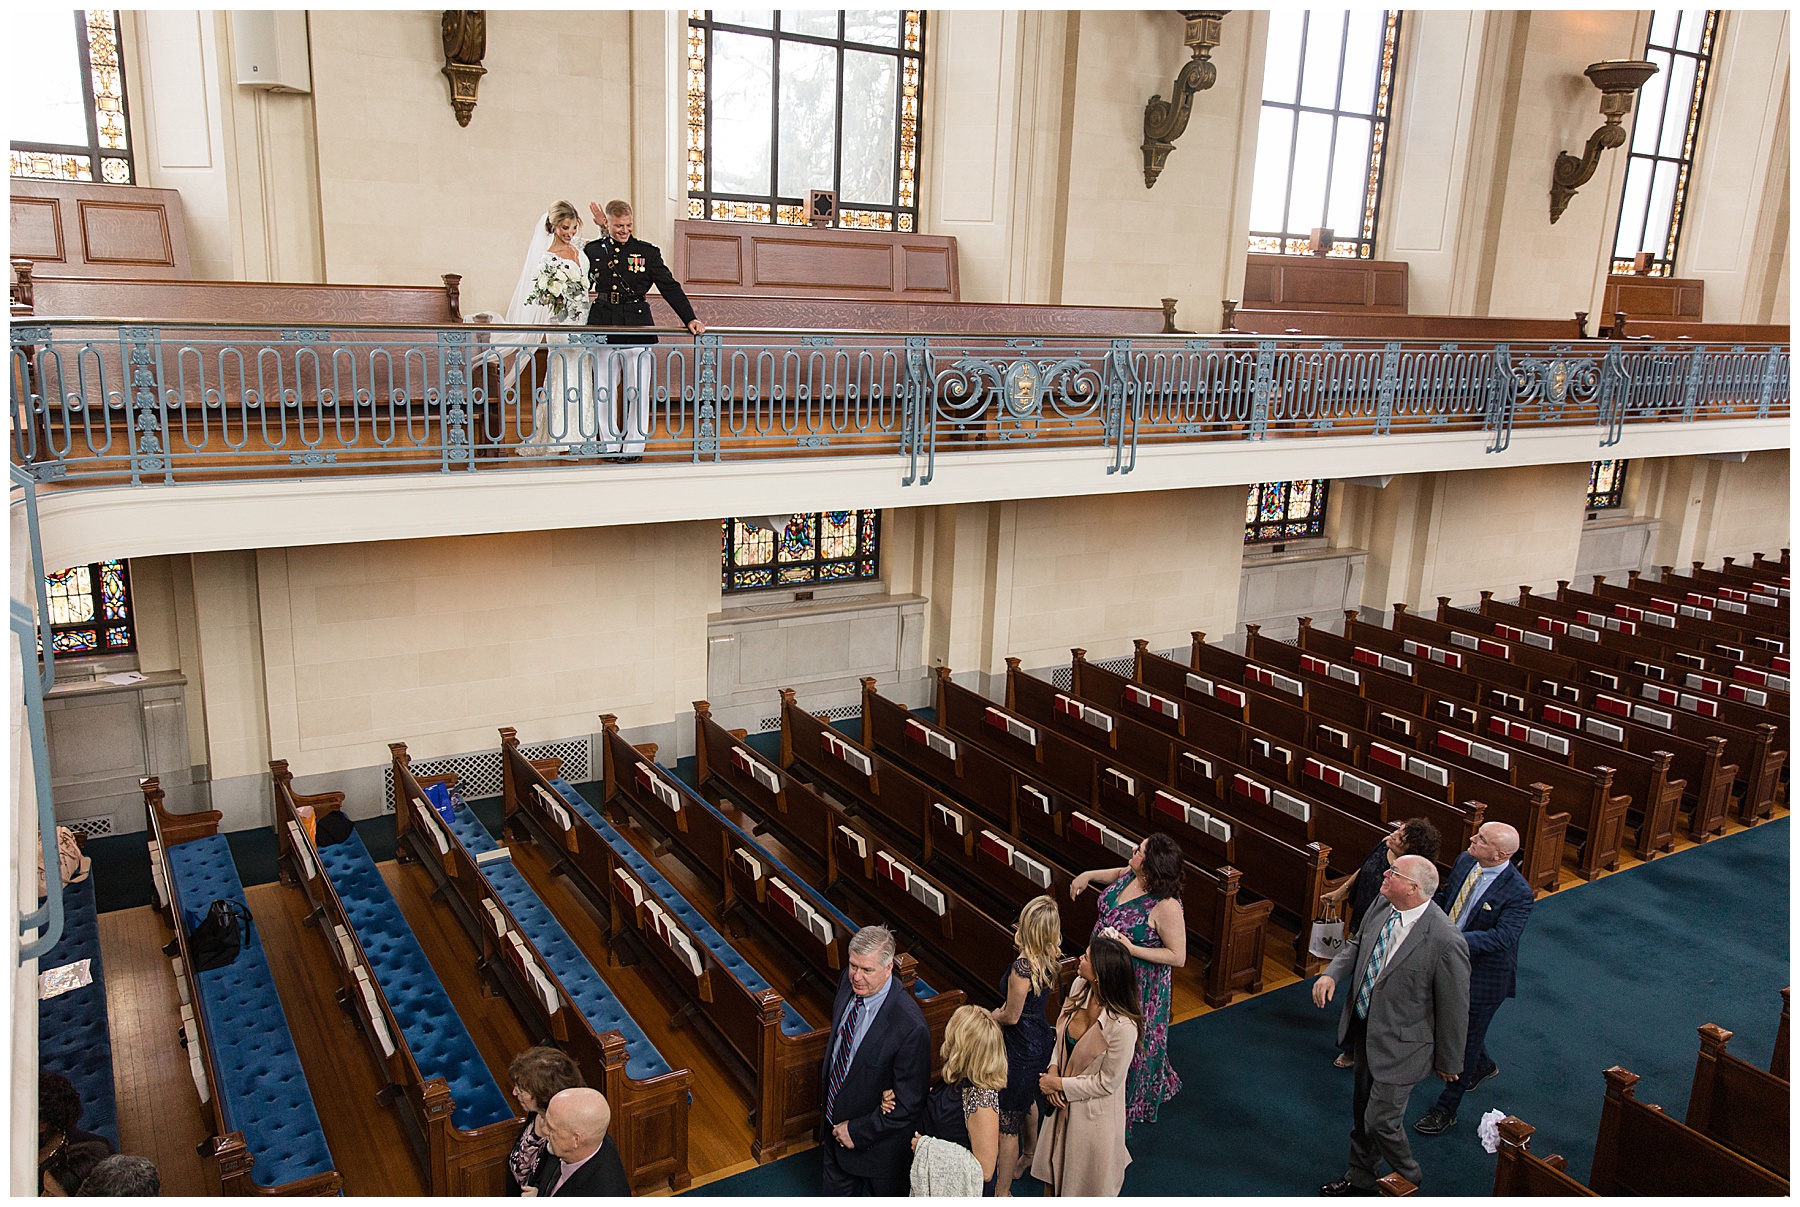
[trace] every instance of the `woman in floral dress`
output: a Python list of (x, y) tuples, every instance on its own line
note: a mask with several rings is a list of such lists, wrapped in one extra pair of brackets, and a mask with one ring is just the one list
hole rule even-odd
[(1083, 872), (1070, 882), (1072, 899), (1091, 885), (1107, 886), (1100, 896), (1095, 934), (1114, 938), (1125, 944), (1133, 960), (1142, 1005), (1143, 1041), (1130, 1067), (1127, 1084), (1127, 1128), (1156, 1120), (1161, 1105), (1179, 1092), (1180, 1080), (1168, 1061), (1167, 1042), (1173, 969), (1186, 965), (1186, 925), (1179, 895), (1182, 877), (1182, 857), (1177, 843), (1165, 833), (1147, 837), (1134, 851), (1127, 866)]

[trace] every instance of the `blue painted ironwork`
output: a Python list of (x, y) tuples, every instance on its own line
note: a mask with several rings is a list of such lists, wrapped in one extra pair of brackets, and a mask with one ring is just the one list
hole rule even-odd
[(1516, 427), (1592, 427), (1601, 450), (1618, 444), (1628, 426), (1788, 415), (1789, 347), (1600, 341), (1490, 343), (1220, 336), (1101, 336), (713, 330), (695, 340), (666, 332), (658, 345), (618, 348), (597, 332), (507, 327), (360, 325), (354, 328), (40, 319), (12, 331), (13, 460), (64, 487), (236, 480), (304, 473), (462, 472), (545, 465), (525, 454), (559, 452), (558, 465), (620, 453), (620, 425), (632, 417), (615, 394), (636, 392), (631, 358), (648, 357), (647, 461), (898, 455), (904, 485), (930, 485), (940, 456), (1015, 447), (1092, 449), (1109, 475), (1133, 472), (1141, 446), (1269, 439), (1323, 433), (1396, 437), (1433, 429), (1482, 431), (1490, 453), (1505, 453)]

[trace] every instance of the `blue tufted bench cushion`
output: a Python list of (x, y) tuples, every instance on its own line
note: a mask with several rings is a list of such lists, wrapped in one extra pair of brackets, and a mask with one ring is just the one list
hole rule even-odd
[(117, 1113), (105, 989), (98, 936), (94, 875), (82, 883), (63, 886), (64, 932), (57, 946), (39, 960), (40, 973), (85, 959), (90, 960), (91, 984), (39, 1003), (39, 1066), (68, 1076), (82, 1102), (81, 1129), (104, 1136), (118, 1147)]
[(642, 1080), (669, 1072), (672, 1068), (620, 1002), (523, 875), (509, 860), (496, 860), (481, 866), (488, 883), (579, 1009), (599, 1034), (616, 1029), (625, 1037), (627, 1054), (626, 1073), (631, 1079)]
[[(803, 877), (791, 870), (758, 841), (746, 832), (715, 806), (697, 793), (691, 785), (676, 776), (675, 780), (690, 801), (713, 814), (734, 834), (770, 866), (778, 870), (792, 888), (806, 896), (814, 905), (852, 933), (859, 929), (859, 925), (841, 911)], [(928, 998), (936, 995), (937, 991), (921, 978), (914, 976), (914, 998)]]
[[(707, 947), (719, 965), (729, 971), (751, 993), (773, 988), (761, 975), (624, 837), (565, 780), (558, 778), (550, 782), (556, 790), (619, 855), (645, 884)], [(814, 1030), (785, 998), (781, 1030), (784, 1035), (804, 1034)]]
[[(271, 1188), (333, 1170), (334, 1166), (255, 922), (236, 959), (225, 967), (195, 973), (196, 1006), (208, 1037), (226, 1128), (242, 1132), (247, 1149), (254, 1159), (250, 1180), (259, 1187)], [(217, 898), (248, 906), (225, 835), (214, 835), (167, 848), (174, 889), (191, 929)]]
[(450, 1122), (458, 1129), (471, 1130), (515, 1116), (473, 1041), (358, 834), (349, 840), (321, 849), (318, 853), (378, 983), (424, 1078), (443, 1077), (456, 1104)]

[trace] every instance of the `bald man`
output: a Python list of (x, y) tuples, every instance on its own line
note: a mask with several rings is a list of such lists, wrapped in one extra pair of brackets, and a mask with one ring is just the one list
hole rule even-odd
[(539, 1197), (629, 1196), (632, 1192), (616, 1145), (608, 1133), (612, 1110), (600, 1091), (584, 1087), (563, 1090), (551, 1098), (537, 1124), (548, 1145), (525, 1195)]
[(1533, 890), (1511, 861), (1521, 845), (1517, 829), (1504, 823), (1489, 822), (1481, 826), (1437, 893), (1436, 902), (1463, 934), (1470, 956), (1470, 1017), (1464, 1064), (1458, 1079), (1446, 1085), (1435, 1105), (1414, 1125), (1419, 1134), (1439, 1135), (1455, 1125), (1460, 1101), (1468, 1091), (1500, 1071), (1485, 1049), (1485, 1038), (1494, 1015), (1506, 999), (1515, 996), (1519, 944), (1534, 903)]
[(1440, 885), (1436, 864), (1420, 855), (1403, 855), (1382, 874), (1381, 899), (1366, 912), (1355, 933), (1312, 986), (1314, 1003), (1322, 1009), (1336, 998), (1341, 1004), (1338, 1040), (1352, 1043), (1356, 1066), (1349, 1164), (1344, 1177), (1319, 1188), (1327, 1196), (1377, 1194), (1381, 1160), (1413, 1185), (1422, 1185), (1422, 1172), (1411, 1152), (1404, 1126), (1406, 1104), (1415, 1085), (1434, 1072), (1444, 1082), (1454, 1082), (1463, 1063), (1468, 1016), (1469, 957), (1463, 937), (1431, 898)]

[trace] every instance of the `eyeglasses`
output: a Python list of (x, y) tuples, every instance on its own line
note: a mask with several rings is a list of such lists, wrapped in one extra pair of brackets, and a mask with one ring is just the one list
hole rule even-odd
[(1391, 868), (1384, 870), (1384, 876), (1393, 878), (1411, 884), (1417, 889), (1420, 883), (1414, 879), (1398, 873)]

